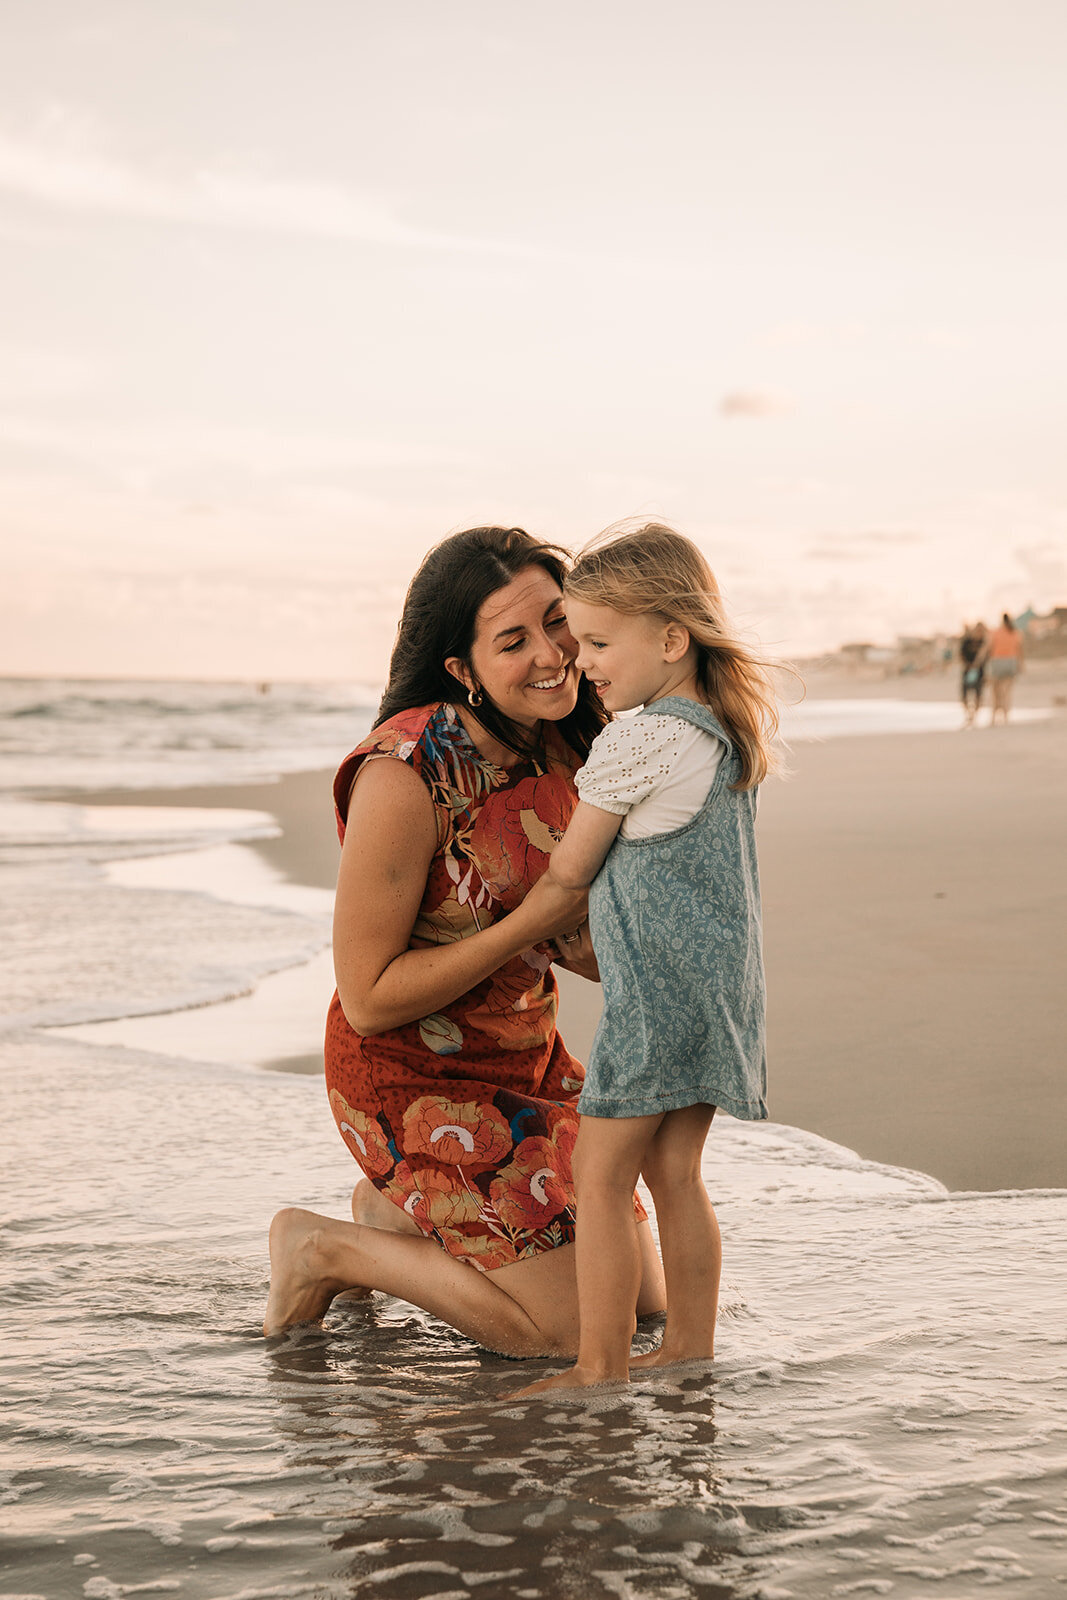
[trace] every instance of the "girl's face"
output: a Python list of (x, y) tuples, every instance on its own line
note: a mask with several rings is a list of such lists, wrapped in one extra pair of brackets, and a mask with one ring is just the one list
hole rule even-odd
[(573, 664), (577, 648), (567, 624), (561, 589), (549, 573), (540, 566), (533, 565), (520, 571), (509, 583), (489, 596), (479, 609), (471, 656), (472, 671), (457, 657), (447, 659), (446, 668), (470, 688), (476, 687), (506, 716), (524, 728), (533, 729), (542, 718), (557, 722), (576, 708), (579, 676)]
[(677, 625), (651, 614), (630, 615), (568, 597), (565, 602), (568, 625), (578, 645), (577, 666), (597, 691), (606, 710), (617, 712), (648, 704), (666, 692), (677, 673), (677, 662), (689, 646), (688, 634)]

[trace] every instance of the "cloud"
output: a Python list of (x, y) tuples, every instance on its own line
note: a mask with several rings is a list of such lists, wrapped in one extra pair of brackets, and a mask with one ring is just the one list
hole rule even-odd
[(1062, 547), (1047, 541), (1034, 546), (1016, 547), (1013, 552), (1014, 558), (1026, 575), (1026, 581), (1033, 587), (1031, 598), (1038, 599), (1048, 604), (1067, 603), (1067, 566)]
[(400, 584), (376, 582), (372, 576), (306, 566), (281, 576), (251, 564), (234, 569), (147, 571), (32, 567), (0, 595), (0, 671), (54, 674), (134, 676), (148, 664), (153, 676), (214, 676), (347, 679), (383, 682), (404, 591)]
[(841, 534), (828, 534), (821, 537), (819, 543), (808, 548), (804, 553), (805, 560), (832, 561), (863, 561), (875, 559), (887, 550), (924, 544), (929, 541), (929, 535), (911, 530), (863, 530)]
[(929, 542), (929, 534), (911, 530), (876, 530), (874, 531), (864, 531), (848, 537), (871, 544), (894, 545), (914, 545)]
[(114, 424), (76, 419), (68, 422), (28, 421), (16, 414), (0, 415), (0, 447), (54, 455), (65, 460), (114, 469), (136, 468), (149, 473), (223, 468), (265, 479), (290, 474), (366, 473), (377, 470), (443, 468), (469, 469), (483, 465), (478, 454), (444, 445), (429, 446), (390, 439), (296, 433), (230, 425), (204, 425), (177, 420), (140, 424)]
[(0, 403), (18, 403), (68, 397), (82, 394), (92, 386), (92, 372), (83, 360), (64, 351), (6, 344), (0, 346)]
[(18, 136), (0, 129), (0, 190), (54, 208), (167, 223), (296, 234), (444, 251), (508, 251), (505, 246), (414, 227), (397, 218), (379, 199), (334, 184), (308, 179), (293, 180), (213, 166), (181, 178), (143, 172), (101, 151), (98, 129), (65, 108), (54, 108), (29, 135)]
[(676, 501), (681, 493), (679, 485), (650, 475), (618, 473), (594, 469), (587, 474), (586, 480), (590, 489), (597, 499), (609, 498), (617, 504), (625, 504), (632, 507), (660, 509), (666, 504)]
[(834, 562), (845, 561), (866, 561), (872, 559), (873, 551), (834, 543), (826, 543), (810, 547), (804, 553), (805, 560)]
[(793, 409), (793, 402), (789, 397), (775, 390), (732, 390), (722, 397), (719, 407), (720, 413), (726, 418), (764, 418), (789, 412)]
[[(506, 262), (671, 283), (707, 283), (707, 266), (677, 256), (627, 257), (613, 251), (581, 250), (530, 239), (514, 240), (448, 233), (406, 222), (381, 197), (333, 182), (237, 168), (224, 162), (209, 163), (197, 171), (177, 174), (149, 171), (109, 152), (106, 133), (99, 123), (66, 105), (53, 106), (27, 129), (0, 128), (0, 192), (59, 214), (74, 213), (169, 225), (279, 234), (397, 247), (447, 257)], [(0, 216), (0, 234), (21, 222)]]

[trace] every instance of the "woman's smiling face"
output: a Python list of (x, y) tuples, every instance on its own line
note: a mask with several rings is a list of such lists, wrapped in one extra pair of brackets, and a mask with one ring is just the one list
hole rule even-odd
[(475, 636), (471, 649), (470, 667), (455, 657), (446, 660), (446, 669), (470, 688), (478, 688), (505, 717), (530, 730), (542, 719), (558, 721), (573, 711), (577, 703), (578, 675), (573, 665), (578, 648), (568, 629), (561, 590), (550, 573), (538, 565), (530, 565), (484, 601), (478, 612)]

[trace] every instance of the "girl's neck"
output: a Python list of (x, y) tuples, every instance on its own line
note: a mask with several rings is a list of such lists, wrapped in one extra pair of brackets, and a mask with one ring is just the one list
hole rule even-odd
[(681, 664), (676, 675), (668, 679), (666, 685), (645, 705), (653, 705), (660, 700), (670, 697), (684, 698), (705, 705), (706, 699), (695, 671), (690, 669), (687, 664)]

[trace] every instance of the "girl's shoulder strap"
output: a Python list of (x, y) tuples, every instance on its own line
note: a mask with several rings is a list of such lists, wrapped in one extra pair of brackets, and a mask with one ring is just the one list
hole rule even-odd
[(639, 715), (654, 715), (659, 714), (675, 716), (694, 725), (715, 736), (733, 753), (734, 742), (721, 723), (707, 705), (682, 696), (667, 696), (642, 709)]

